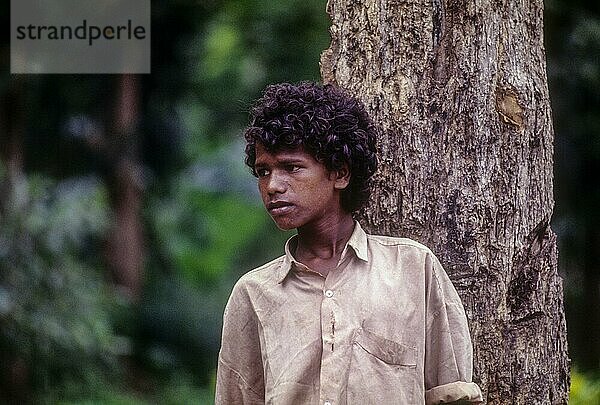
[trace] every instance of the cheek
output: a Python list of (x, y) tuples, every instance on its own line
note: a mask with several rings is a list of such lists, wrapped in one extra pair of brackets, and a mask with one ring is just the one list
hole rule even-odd
[(264, 198), (264, 197), (267, 193), (266, 192), (266, 187), (263, 181), (259, 180), (257, 183), (257, 187), (260, 195)]
[(301, 185), (301, 187), (296, 190), (298, 193), (304, 195), (306, 200), (311, 206), (315, 207), (322, 204), (324, 201), (328, 200), (332, 191), (331, 187), (326, 183), (322, 182), (315, 181), (315, 182), (306, 183)]

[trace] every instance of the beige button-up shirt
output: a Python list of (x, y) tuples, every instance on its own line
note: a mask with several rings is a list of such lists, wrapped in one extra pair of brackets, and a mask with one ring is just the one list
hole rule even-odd
[(438, 261), (428, 248), (409, 239), (367, 235), (357, 222), (354, 231), (343, 252), (338, 266), (325, 277), (296, 261), (291, 253), (294, 248), (295, 236), (286, 243), (285, 255), (242, 276), (235, 286), (225, 309), (222, 342), (218, 363), (216, 404), (320, 404), (327, 405), (350, 404), (431, 404), (465, 400), (476, 403), (482, 399), (479, 387), (472, 382), (472, 347), (465, 313), (458, 294)]

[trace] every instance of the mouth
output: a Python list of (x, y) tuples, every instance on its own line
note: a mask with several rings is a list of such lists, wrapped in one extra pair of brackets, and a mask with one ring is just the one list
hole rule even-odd
[(292, 210), (293, 206), (293, 204), (286, 201), (273, 201), (268, 203), (267, 203), (266, 207), (268, 211), (271, 215), (280, 215), (285, 214)]

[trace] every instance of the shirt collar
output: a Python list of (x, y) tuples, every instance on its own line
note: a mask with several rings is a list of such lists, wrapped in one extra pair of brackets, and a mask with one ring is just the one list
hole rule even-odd
[[(369, 261), (367, 243), (367, 235), (356, 220), (353, 232), (344, 249), (340, 261), (341, 263), (348, 253), (348, 247), (351, 247), (357, 258), (366, 262)], [(285, 245), (285, 254), (278, 273), (278, 283), (282, 283), (292, 267), (293, 266), (305, 267), (301, 263), (297, 262), (291, 253), (297, 242), (297, 234), (288, 239)]]

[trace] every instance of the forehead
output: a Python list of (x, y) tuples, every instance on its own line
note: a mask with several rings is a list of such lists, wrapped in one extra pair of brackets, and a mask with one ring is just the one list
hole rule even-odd
[(317, 164), (321, 164), (309, 153), (301, 146), (293, 149), (286, 149), (274, 151), (268, 151), (262, 144), (258, 143), (255, 146), (256, 159), (255, 160), (255, 165), (272, 164), (282, 162), (308, 162)]

